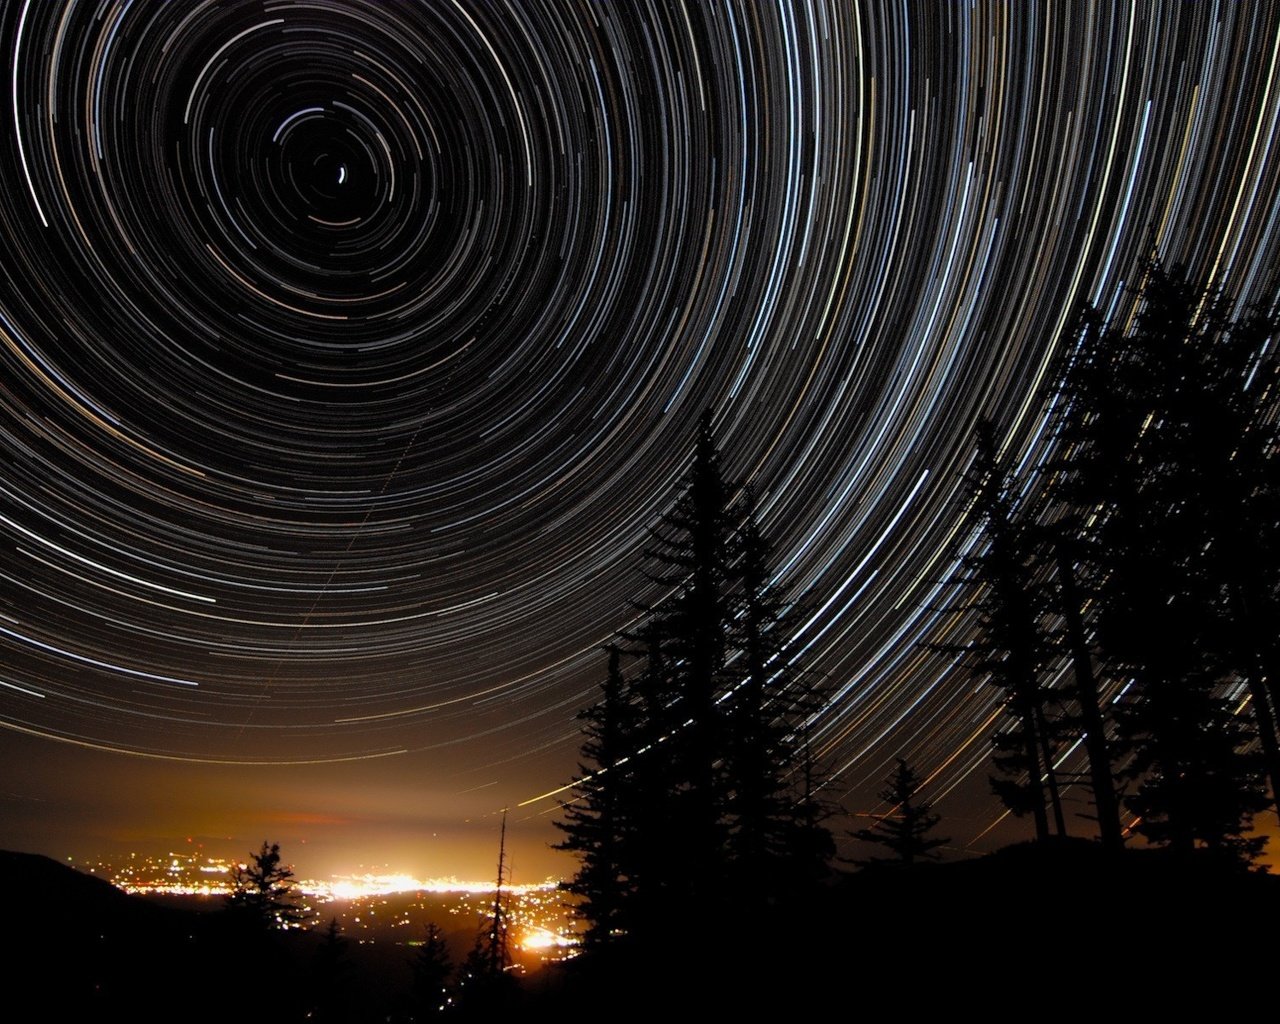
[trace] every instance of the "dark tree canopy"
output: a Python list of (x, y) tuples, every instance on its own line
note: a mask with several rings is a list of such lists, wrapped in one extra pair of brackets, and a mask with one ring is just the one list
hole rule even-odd
[(236, 865), (232, 870), (232, 891), (227, 898), (227, 909), (265, 929), (286, 928), (300, 925), (310, 917), (310, 911), (302, 904), (302, 894), (297, 890), (292, 870), (281, 862), (279, 844), (269, 844), (265, 839), (258, 853), (251, 853), (248, 863)]
[(1051, 466), (1050, 495), (1066, 513), (1071, 554), (1092, 608), (1090, 621), (1103, 666), (1121, 692), (1114, 715), (1129, 760), (1125, 773), (1133, 784), (1127, 803), (1146, 839), (1186, 853), (1203, 846), (1249, 862), (1261, 845), (1246, 835), (1266, 800), (1261, 769), (1269, 763), (1273, 785), (1280, 773), (1275, 730), (1276, 638), (1280, 628), (1277, 563), (1276, 367), (1274, 310), (1237, 311), (1239, 304), (1183, 267), (1154, 260), (1143, 267), (1132, 310), (1113, 323), (1086, 309), (1070, 341), (1053, 393), (1059, 454)]
[[(1181, 268), (1153, 260), (1142, 266), (1138, 285), (1109, 318), (1086, 308), (1070, 330), (1044, 392), (1052, 434), (1048, 457), (1031, 471), (1015, 471), (1014, 441), (985, 419), (978, 424), (975, 458), (966, 476), (968, 527), (960, 556), (959, 599), (946, 610), (979, 618), (974, 640), (933, 646), (962, 655), (972, 671), (1001, 687), (1007, 715), (994, 737), (995, 791), (1014, 814), (1032, 816), (1038, 839), (1066, 831), (1062, 792), (1068, 782), (1087, 777), (1093, 792), (1100, 839), (1114, 852), (1124, 843), (1117, 778), (1127, 785), (1128, 824), (1150, 842), (1180, 850), (1210, 849), (1240, 863), (1250, 863), (1262, 844), (1251, 832), (1254, 816), (1267, 805), (1265, 775), (1280, 789), (1280, 739), (1276, 731), (1280, 649), (1280, 320), (1273, 295), (1264, 306), (1247, 306)], [(1077, 775), (1059, 764), (1078, 745), (1088, 770)]]

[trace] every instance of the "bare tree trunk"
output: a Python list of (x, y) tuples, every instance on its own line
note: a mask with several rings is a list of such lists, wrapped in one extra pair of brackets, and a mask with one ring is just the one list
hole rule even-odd
[(1035, 709), (1036, 725), (1044, 767), (1046, 785), (1053, 814), (1055, 827), (1058, 835), (1065, 837), (1067, 833), (1065, 820), (1052, 752), (1049, 742), (1047, 724), (1042, 705), (1036, 704)]
[(1021, 716), (1023, 745), (1028, 774), (1028, 783), (1037, 840), (1042, 842), (1047, 840), (1050, 834), (1046, 811), (1040, 757), (1036, 742), (1036, 732), (1033, 709), (1025, 707)]
[(1073, 664), (1076, 687), (1076, 698), (1080, 711), (1101, 844), (1109, 850), (1119, 850), (1124, 846), (1118, 803), (1092, 659), (1085, 637), (1074, 567), (1059, 540), (1054, 544), (1062, 597), (1062, 609), (1066, 623), (1068, 643)]

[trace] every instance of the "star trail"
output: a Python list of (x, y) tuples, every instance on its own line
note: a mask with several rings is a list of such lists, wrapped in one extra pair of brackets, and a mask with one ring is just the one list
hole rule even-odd
[[(977, 418), (990, 415), (1024, 468), (1045, 455), (1047, 414), (1036, 391), (1079, 304), (1122, 309), (1127, 277), (1153, 245), (1255, 293), (1280, 265), (1280, 5), (1269, 3), (632, 3), (321, 0), (4, 2), (0, 33), (10, 63), (0, 156), (0, 360), (0, 725), (54, 763), (73, 745), (158, 758), (235, 764), (375, 761), (390, 786), (409, 763), (477, 815), (551, 791), (573, 773), (582, 708), (604, 672), (599, 646), (635, 619), (629, 602), (658, 596), (638, 570), (646, 530), (676, 498), (702, 410), (713, 407), (727, 475), (754, 488), (782, 587), (807, 597), (802, 656), (831, 686), (816, 735), (838, 799), (862, 807), (899, 753), (920, 766), (963, 842), (999, 817), (984, 776), (999, 695), (923, 644), (965, 636), (966, 619), (932, 609), (964, 538), (961, 482)], [(545, 826), (554, 800), (525, 808)]]

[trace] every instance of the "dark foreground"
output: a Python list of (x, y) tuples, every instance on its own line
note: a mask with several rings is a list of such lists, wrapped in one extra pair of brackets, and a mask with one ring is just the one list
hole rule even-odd
[[(445, 1019), (637, 1019), (691, 1010), (713, 1020), (726, 1013), (775, 1007), (848, 1019), (892, 1015), (914, 1020), (922, 1010), (1055, 1020), (1067, 1011), (1143, 1016), (1154, 1008), (1176, 1008), (1182, 999), (1209, 1000), (1223, 1013), (1271, 1003), (1279, 954), (1275, 937), (1280, 915), (1280, 878), (1178, 863), (1161, 853), (1130, 851), (1114, 862), (1089, 843), (1069, 842), (1043, 848), (1019, 846), (968, 862), (899, 870), (869, 870), (833, 879), (802, 904), (735, 917), (734, 908), (709, 909), (673, 924), (660, 949), (622, 951), (608, 959), (584, 956), (543, 970)], [(106, 883), (36, 855), (0, 853), (8, 888), (8, 951), (3, 958), (7, 992), (33, 998), (41, 1019), (99, 1019), (109, 1013), (130, 1021), (407, 1021), (430, 1019), (405, 982), (405, 946), (350, 946), (335, 959), (316, 933), (248, 934), (222, 913), (192, 913), (124, 894)]]

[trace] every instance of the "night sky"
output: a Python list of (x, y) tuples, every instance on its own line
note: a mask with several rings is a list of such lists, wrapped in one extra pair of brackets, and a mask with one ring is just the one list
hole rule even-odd
[(960, 483), (978, 416), (992, 416), (1021, 466), (1044, 455), (1047, 416), (1035, 392), (1078, 305), (1123, 310), (1128, 280), (1152, 244), (1249, 294), (1280, 264), (1280, 5), (1265, 3), (853, 3), (320, 0), (2, 0), (0, 34), (8, 59), (0, 153), (0, 846), (68, 856), (207, 838), (238, 852), (275, 838), (305, 874), (378, 861), (416, 873), (490, 874), (500, 807), (513, 806), (516, 877), (572, 872), (572, 860), (548, 850), (555, 798), (534, 799), (570, 780), (580, 738), (574, 712), (595, 698), (606, 643), (656, 591), (639, 572), (646, 530), (677, 496), (701, 411), (713, 407), (727, 475), (754, 488), (783, 589), (810, 602), (799, 643), (832, 692), (817, 733), (833, 799), (865, 812), (895, 755), (917, 763), (957, 850), (1022, 835), (989, 795), (987, 755), (1000, 695), (921, 643), (965, 638), (969, 620), (933, 610), (963, 537)]

